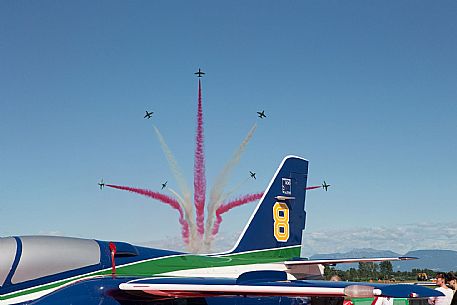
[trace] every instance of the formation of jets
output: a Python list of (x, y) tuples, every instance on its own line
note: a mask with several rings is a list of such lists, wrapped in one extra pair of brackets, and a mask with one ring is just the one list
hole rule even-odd
[(152, 116), (153, 112), (144, 111), (146, 112), (146, 113), (144, 117), (146, 119), (150, 119)]
[[(144, 119), (150, 119), (152, 116), (154, 112), (150, 112), (146, 110), (145, 112)], [(260, 119), (266, 118), (265, 112), (263, 109), (262, 111), (258, 111), (257, 114)], [(201, 77), (206, 74), (199, 68), (197, 72), (193, 73), (199, 77)], [(324, 181), (322, 185), (322, 188), (326, 191), (328, 191), (329, 184), (328, 184)], [(98, 182), (98, 184), (101, 190), (105, 185), (103, 180), (103, 178), (99, 184)], [(254, 179), (256, 179), (256, 173), (251, 171), (250, 172), (250, 177)], [(162, 183), (161, 189), (163, 190), (167, 185), (168, 181), (164, 182), (166, 183)]]
[(259, 118), (261, 118), (261, 119), (266, 117), (265, 113), (264, 112), (266, 111), (262, 110), (261, 112), (257, 112)]

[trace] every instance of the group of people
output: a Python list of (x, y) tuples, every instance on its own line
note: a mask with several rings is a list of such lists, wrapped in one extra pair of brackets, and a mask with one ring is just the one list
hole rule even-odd
[[(447, 273), (438, 273), (436, 276), (436, 285), (438, 286), (436, 289), (444, 294), (444, 296), (438, 297), (433, 297), (428, 299), (428, 303), (431, 305), (457, 305), (457, 278), (455, 274), (451, 272)], [(306, 301), (300, 304), (321, 305), (342, 305), (353, 304), (349, 301), (345, 301), (344, 297), (312, 297), (310, 298), (306, 298), (305, 297)], [(387, 297), (375, 297), (371, 305), (394, 305), (394, 299)], [(330, 281), (340, 281), (341, 279), (339, 276), (335, 275), (331, 277)]]
[(429, 298), (428, 303), (432, 305), (457, 305), (457, 296), (456, 292), (457, 286), (457, 282), (456, 284), (457, 279), (455, 274), (451, 272), (447, 273), (438, 273), (436, 276), (436, 285), (440, 287), (435, 288), (445, 295), (441, 297), (437, 297)]
[[(447, 273), (438, 273), (436, 276), (436, 285), (438, 286), (436, 289), (444, 294), (444, 296), (438, 297), (433, 297), (428, 299), (428, 303), (431, 305), (457, 305), (457, 276), (452, 272)], [(311, 305), (343, 305), (344, 298), (340, 297), (311, 297)], [(372, 305), (393, 305), (393, 298), (383, 297), (377, 297), (373, 300)], [(340, 281), (341, 279), (339, 276), (335, 275), (329, 280), (334, 281)]]

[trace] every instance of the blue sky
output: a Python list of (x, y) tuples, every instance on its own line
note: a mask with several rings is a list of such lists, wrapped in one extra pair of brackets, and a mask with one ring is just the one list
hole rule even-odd
[[(162, 204), (131, 194), (109, 189), (100, 192), (96, 184), (102, 176), (106, 182), (158, 190), (164, 179), (176, 187), (149, 121), (141, 119), (146, 109), (154, 111), (154, 122), (162, 132), (190, 182), (192, 177), (197, 87), (197, 80), (193, 74), (200, 66), (207, 74), (203, 80), (207, 178), (209, 185), (253, 124), (259, 122), (256, 133), (232, 178), (233, 185), (243, 180), (249, 170), (257, 171), (258, 180), (245, 183), (239, 194), (263, 191), (284, 155), (293, 154), (310, 159), (309, 184), (314, 185), (325, 179), (332, 185), (331, 192), (313, 191), (307, 197), (307, 230), (310, 234), (332, 230), (363, 230), (374, 227), (395, 228), (408, 224), (409, 229), (421, 224), (456, 227), (457, 123), (457, 39), (457, 2), (444, 0), (438, 5), (431, 1), (228, 1), (224, 2), (204, 1), (0, 1), (0, 235), (54, 234), (140, 242), (178, 236), (177, 213)], [(241, 230), (254, 207), (253, 203), (226, 214), (221, 228), (222, 234), (232, 235)], [(258, 122), (255, 111), (264, 109), (269, 118)]]

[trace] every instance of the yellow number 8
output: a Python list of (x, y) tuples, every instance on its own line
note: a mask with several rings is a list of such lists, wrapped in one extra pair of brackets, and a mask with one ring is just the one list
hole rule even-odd
[(289, 211), (288, 206), (284, 203), (276, 202), (273, 207), (274, 230), (274, 235), (277, 241), (282, 242), (287, 242), (289, 235)]

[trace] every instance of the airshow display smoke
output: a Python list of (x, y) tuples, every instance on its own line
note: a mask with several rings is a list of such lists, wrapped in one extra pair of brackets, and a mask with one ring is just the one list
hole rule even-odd
[(168, 205), (177, 210), (179, 214), (179, 222), (181, 225), (181, 232), (183, 240), (187, 245), (189, 242), (189, 226), (188, 222), (184, 218), (184, 214), (182, 209), (178, 201), (170, 196), (149, 190), (145, 189), (122, 186), (108, 184), (105, 186), (121, 190), (123, 190), (142, 195), (147, 197), (152, 198)]
[(205, 163), (204, 148), (203, 125), (202, 95), (201, 92), (201, 82), (199, 79), (198, 86), (198, 99), (197, 122), (196, 143), (194, 161), (194, 203), (196, 208), (197, 230), (199, 235), (203, 237), (204, 231), (204, 213), (206, 190)]
[(177, 199), (183, 208), (184, 212), (184, 217), (187, 222), (188, 222), (189, 230), (189, 235), (188, 242), (187, 244), (190, 251), (195, 252), (200, 249), (199, 248), (197, 234), (195, 226), (195, 223), (193, 219), (193, 209), (190, 213), (190, 211), (186, 209), (187, 204), (183, 201), (185, 201), (179, 193), (172, 189), (173, 188), (167, 187), (168, 191), (172, 193)]
[(226, 213), (227, 212), (236, 207), (255, 201), (261, 199), (264, 193), (259, 193), (255, 194), (251, 194), (245, 195), (235, 200), (222, 204), (216, 211), (216, 220), (212, 229), (211, 233), (213, 237), (218, 233), (220, 225), (222, 221), (222, 214)]
[(321, 186), (309, 186), (311, 187), (307, 187), (304, 189), (309, 190), (321, 188), (323, 187)]
[[(154, 130), (170, 169), (178, 185), (179, 192), (167, 187), (173, 197), (149, 190), (124, 186), (106, 185), (110, 187), (135, 193), (152, 198), (167, 204), (179, 212), (179, 221), (181, 225), (183, 239), (191, 252), (198, 252), (204, 249), (208, 251), (214, 237), (218, 232), (222, 219), (222, 215), (235, 207), (255, 201), (262, 197), (262, 193), (245, 195), (231, 201), (225, 202), (227, 198), (231, 196), (237, 188), (228, 192), (226, 190), (231, 174), (240, 161), (241, 157), (256, 131), (257, 123), (252, 126), (248, 133), (216, 179), (214, 184), (210, 191), (207, 210), (207, 218), (205, 223), (206, 190), (207, 186), (205, 172), (204, 129), (202, 94), (202, 86), (200, 78), (198, 84), (198, 101), (197, 106), (194, 163), (194, 181), (193, 204), (192, 195), (182, 171), (159, 129), (153, 125)], [(199, 71), (198, 76), (204, 75)], [(247, 183), (246, 179), (243, 184)]]
[[(153, 125), (154, 130), (156, 135), (158, 139), (163, 152), (168, 162), (169, 167), (177, 183), (182, 196), (177, 197), (183, 208), (185, 213), (185, 218), (188, 222), (191, 227), (195, 226), (193, 217), (194, 211), (193, 205), (191, 201), (191, 193), (185, 178), (174, 156), (166, 142), (164, 138), (157, 127)], [(175, 197), (177, 194), (175, 191)]]
[(209, 238), (211, 238), (211, 233), (214, 221), (215, 216), (215, 212), (222, 203), (224, 199), (223, 193), (231, 174), (233, 170), (238, 164), (240, 160), (242, 155), (253, 136), (257, 127), (257, 124), (254, 124), (238, 148), (233, 155), (231, 159), (227, 162), (222, 171), (217, 177), (213, 186), (211, 189), (210, 194), (209, 203), (207, 208), (208, 214), (207, 214), (205, 242), (208, 243)]

